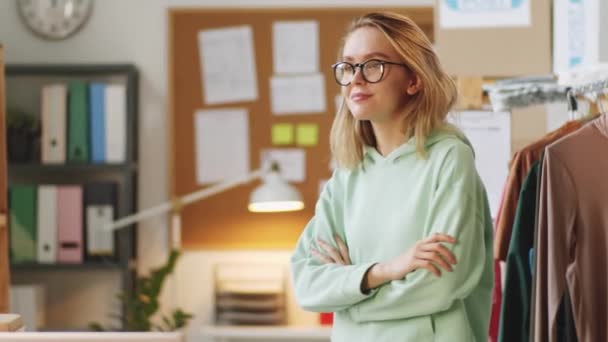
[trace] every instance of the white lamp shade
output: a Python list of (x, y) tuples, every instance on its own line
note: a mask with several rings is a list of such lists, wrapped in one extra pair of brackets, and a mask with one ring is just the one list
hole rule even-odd
[(251, 193), (248, 209), (253, 212), (280, 212), (302, 210), (304, 206), (301, 195), (297, 189), (286, 182), (282, 179), (278, 172), (272, 171), (263, 177), (263, 183)]

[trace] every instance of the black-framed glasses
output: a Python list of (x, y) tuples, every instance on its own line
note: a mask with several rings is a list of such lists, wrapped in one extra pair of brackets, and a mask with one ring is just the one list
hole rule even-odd
[(342, 86), (346, 86), (351, 83), (355, 75), (357, 68), (360, 68), (363, 79), (369, 83), (379, 83), (383, 78), (386, 64), (402, 66), (407, 68), (406, 64), (380, 60), (376, 59), (371, 59), (362, 63), (353, 64), (348, 62), (339, 62), (332, 65), (336, 82)]

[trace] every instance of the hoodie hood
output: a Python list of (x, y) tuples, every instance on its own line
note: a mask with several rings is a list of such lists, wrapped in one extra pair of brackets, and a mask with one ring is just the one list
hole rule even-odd
[[(416, 148), (416, 140), (414, 136), (401, 145), (391, 152), (386, 156), (382, 156), (374, 147), (366, 145), (364, 147), (364, 160), (373, 163), (380, 162), (396, 162), (406, 156), (417, 153)], [(451, 132), (443, 130), (434, 130), (427, 138), (425, 142), (425, 149), (428, 150), (437, 143), (447, 139), (456, 139), (460, 140), (470, 147), (474, 155), (474, 150), (470, 142), (461, 131)]]

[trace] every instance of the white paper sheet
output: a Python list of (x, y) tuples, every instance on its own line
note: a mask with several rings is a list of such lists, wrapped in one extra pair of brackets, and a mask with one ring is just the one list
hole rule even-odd
[(508, 165), (511, 155), (511, 121), (510, 114), (505, 112), (465, 111), (449, 118), (452, 122), (461, 128), (473, 146), (475, 153), (476, 166), (488, 194), (492, 215), (495, 219), (499, 207), (503, 189), (508, 175)]
[(273, 160), (279, 164), (281, 176), (287, 181), (294, 182), (304, 182), (306, 178), (306, 174), (305, 153), (304, 149), (293, 148), (291, 149), (265, 149), (261, 151), (261, 160), (263, 167), (268, 168)]
[(440, 27), (444, 29), (465, 28), (496, 27), (515, 27), (530, 26), (531, 22), (530, 7), (530, 0), (521, 0), (516, 2), (509, 0), (480, 1), (478, 0), (439, 0), (439, 7)]
[(601, 17), (599, 0), (586, 0), (582, 1), (564, 0), (555, 0), (553, 10), (553, 39), (554, 73), (564, 72), (576, 67), (592, 65), (599, 62), (599, 45), (601, 44), (600, 37), (599, 21)]
[(271, 89), (271, 105), (272, 113), (278, 115), (313, 113), (322, 113), (326, 111), (325, 82), (323, 74), (319, 73), (318, 74), (299, 76), (278, 76), (272, 77), (270, 81)]
[(315, 21), (283, 21), (273, 23), (273, 56), (274, 72), (278, 74), (301, 73), (315, 73), (319, 71), (319, 24)]
[(569, 120), (568, 107), (567, 102), (556, 102), (545, 104), (546, 113), (547, 133), (557, 129), (564, 124)]
[(200, 31), (198, 35), (199, 43), (199, 51), (201, 63), (203, 87), (203, 96), (206, 104), (216, 104), (243, 101), (252, 101), (258, 98), (257, 80), (252, 31), (250, 26), (233, 27)]
[(196, 148), (195, 152), (197, 181), (201, 184), (211, 183), (226, 180), (230, 180), (247, 175), (250, 171), (249, 155), (249, 126), (248, 113), (246, 109), (233, 109), (197, 110), (195, 118), (195, 130)]

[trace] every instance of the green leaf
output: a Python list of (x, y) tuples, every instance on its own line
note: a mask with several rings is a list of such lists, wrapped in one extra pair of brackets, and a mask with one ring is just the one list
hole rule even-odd
[(89, 323), (88, 328), (90, 329), (88, 330), (99, 332), (105, 331), (105, 330), (101, 324), (97, 322), (92, 322), (94, 323)]

